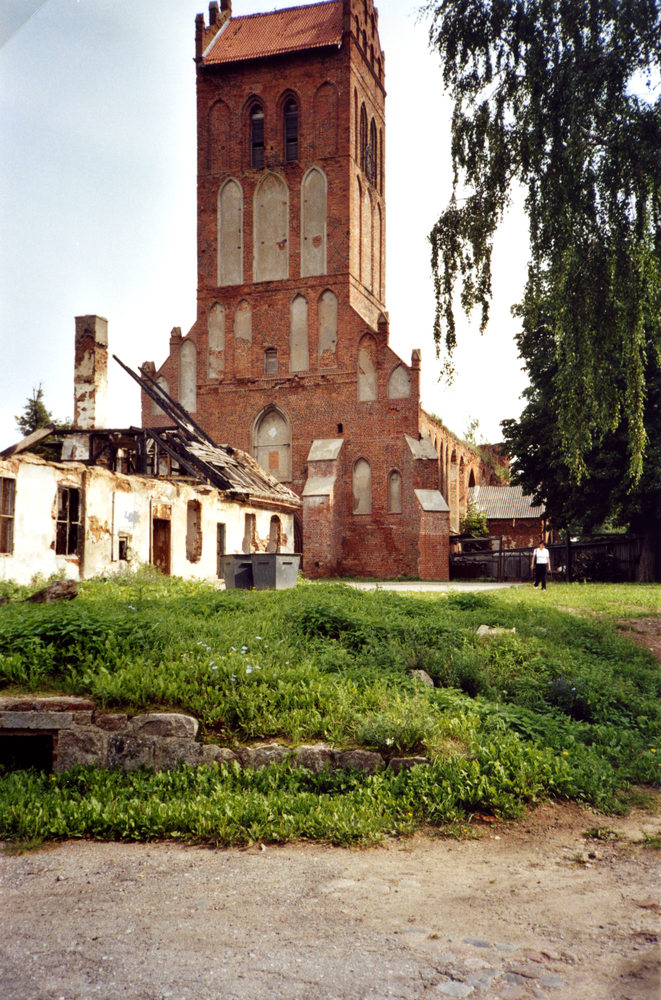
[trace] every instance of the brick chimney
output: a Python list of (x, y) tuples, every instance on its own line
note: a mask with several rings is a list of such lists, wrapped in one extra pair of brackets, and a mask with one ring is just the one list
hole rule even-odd
[(74, 414), (73, 427), (80, 430), (91, 430), (97, 428), (105, 428), (106, 420), (108, 349), (108, 323), (106, 319), (95, 315), (75, 317), (74, 405)]

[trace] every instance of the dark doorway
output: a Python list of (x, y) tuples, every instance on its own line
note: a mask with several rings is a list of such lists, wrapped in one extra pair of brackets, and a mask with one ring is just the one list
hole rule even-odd
[(9, 771), (24, 770), (32, 768), (47, 773), (52, 772), (53, 740), (53, 735), (44, 733), (25, 735), (10, 734), (2, 733), (0, 737), (0, 773)]
[(170, 559), (171, 543), (171, 523), (169, 520), (153, 518), (153, 554), (152, 563), (165, 575), (170, 575), (171, 569)]

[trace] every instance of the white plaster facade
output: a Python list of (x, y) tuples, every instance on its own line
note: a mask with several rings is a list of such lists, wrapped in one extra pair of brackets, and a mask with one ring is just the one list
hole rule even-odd
[[(249, 524), (253, 550), (265, 550), (273, 533), (272, 518), (280, 519), (280, 552), (294, 552), (294, 512), (274, 504), (253, 505), (232, 500), (215, 487), (112, 472), (100, 466), (87, 466), (79, 462), (53, 463), (27, 452), (0, 461), (0, 481), (14, 481), (2, 496), (12, 496), (12, 503), (1, 509), (5, 527), (0, 536), (5, 551), (0, 552), (0, 578), (28, 584), (37, 573), (47, 576), (63, 570), (67, 578), (84, 579), (113, 573), (135, 571), (139, 565), (154, 562), (154, 521), (169, 521), (169, 573), (187, 579), (216, 580), (219, 575), (219, 525), (224, 525), (223, 537), (225, 554), (246, 552)], [(75, 552), (57, 554), (58, 541), (67, 533), (60, 518), (58, 535), (58, 496), (63, 490), (76, 491), (80, 510)], [(200, 519), (195, 521), (195, 544), (191, 543), (191, 502)]]

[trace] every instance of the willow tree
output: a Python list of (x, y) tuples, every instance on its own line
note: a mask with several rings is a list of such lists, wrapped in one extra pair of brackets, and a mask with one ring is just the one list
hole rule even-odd
[(557, 417), (558, 441), (571, 474), (577, 482), (586, 473), (586, 458), (605, 436), (619, 427), (626, 427), (626, 474), (634, 485), (642, 475), (647, 445), (645, 422), (647, 351), (660, 352), (661, 278), (661, 16), (657, 0), (441, 0), (423, 8), (430, 21), (430, 43), (440, 53), (445, 83), (454, 100), (451, 145), (455, 187), (449, 204), (430, 235), (437, 304), (435, 338), (450, 363), (456, 341), (454, 296), (458, 290), (464, 311), (480, 308), (482, 330), (487, 324), (492, 285), (493, 238), (517, 187), (524, 190), (531, 255), (524, 297), (516, 309), (528, 332), (550, 324), (554, 353), (552, 407)]

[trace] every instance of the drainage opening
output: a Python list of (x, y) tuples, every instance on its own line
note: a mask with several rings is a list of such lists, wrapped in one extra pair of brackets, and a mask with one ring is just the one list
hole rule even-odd
[(0, 734), (0, 773), (9, 771), (24, 770), (32, 768), (47, 773), (52, 772), (53, 742), (53, 734), (39, 733), (32, 735)]

